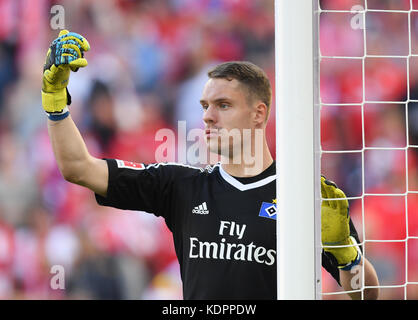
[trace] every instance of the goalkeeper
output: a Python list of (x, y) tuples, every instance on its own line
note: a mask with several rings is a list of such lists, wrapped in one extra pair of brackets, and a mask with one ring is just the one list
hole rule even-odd
[[(173, 236), (175, 250), (180, 264), (184, 299), (277, 299), (277, 286), (276, 217), (281, 213), (276, 213), (276, 165), (268, 148), (265, 130), (271, 103), (271, 88), (268, 78), (260, 68), (249, 62), (228, 62), (218, 65), (208, 72), (208, 81), (203, 89), (201, 101), (206, 141), (210, 151), (218, 154), (221, 159), (220, 163), (205, 169), (172, 163), (144, 164), (115, 159), (99, 159), (90, 155), (79, 131), (71, 118), (68, 106), (72, 101), (67, 89), (70, 73), (88, 65), (83, 53), (90, 49), (89, 43), (81, 35), (63, 30), (49, 48), (44, 68), (42, 92), (42, 105), (48, 117), (48, 131), (58, 166), (65, 180), (88, 188), (94, 192), (96, 200), (100, 205), (110, 206), (121, 209), (144, 211), (163, 217)], [(361, 285), (376, 286), (378, 281), (374, 268), (362, 255), (356, 230), (348, 215), (348, 203), (344, 194), (335, 184), (321, 177), (321, 189), (324, 200), (322, 204), (322, 242), (324, 246), (322, 265), (335, 279), (354, 299), (361, 296)], [(254, 150), (254, 140), (261, 149), (255, 171), (249, 175), (245, 161), (231, 161), (231, 156), (238, 146), (243, 158), (245, 150)], [(225, 135), (233, 129), (241, 133), (250, 128), (251, 139), (238, 142)], [(369, 288), (364, 290), (364, 299), (377, 299), (378, 289)], [(262, 139), (256, 141), (256, 132), (262, 131)]]

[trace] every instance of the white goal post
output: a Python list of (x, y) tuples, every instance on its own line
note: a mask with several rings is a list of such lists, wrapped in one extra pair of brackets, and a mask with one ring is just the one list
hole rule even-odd
[(321, 254), (320, 223), (320, 208), (321, 204), (320, 181), (319, 78), (318, 54), (319, 34), (318, 0), (275, 0), (275, 32), (276, 120), (277, 198), (278, 213), (277, 218), (277, 262), (278, 300), (302, 300), (321, 299)]

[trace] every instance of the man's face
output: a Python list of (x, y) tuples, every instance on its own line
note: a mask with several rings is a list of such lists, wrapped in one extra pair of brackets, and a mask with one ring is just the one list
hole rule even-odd
[(242, 150), (242, 145), (246, 143), (245, 137), (243, 135), (243, 129), (254, 129), (254, 109), (249, 103), (248, 92), (245, 91), (245, 86), (241, 84), (237, 79), (230, 80), (218, 78), (210, 78), (205, 86), (200, 102), (203, 108), (203, 120), (205, 124), (205, 137), (210, 151), (219, 154), (230, 157), (232, 152), (236, 152), (236, 150)]

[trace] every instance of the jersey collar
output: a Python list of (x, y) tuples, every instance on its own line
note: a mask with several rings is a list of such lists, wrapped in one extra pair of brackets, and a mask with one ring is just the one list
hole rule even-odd
[(275, 180), (277, 175), (272, 175), (252, 183), (246, 184), (242, 183), (232, 176), (225, 171), (219, 163), (219, 171), (222, 178), (227, 182), (236, 188), (241, 191), (251, 190), (256, 188), (261, 187)]

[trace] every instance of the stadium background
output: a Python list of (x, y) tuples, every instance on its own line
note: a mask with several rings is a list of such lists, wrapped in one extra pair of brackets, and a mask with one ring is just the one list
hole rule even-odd
[[(154, 152), (159, 143), (154, 140), (157, 129), (177, 127), (177, 120), (186, 120), (188, 129), (202, 126), (199, 100), (208, 67), (225, 60), (250, 60), (265, 69), (274, 86), (274, 15), (273, 0), (179, 0), (137, 1), (121, 0), (91, 1), (0, 0), (0, 299), (181, 299), (181, 285), (171, 237), (162, 220), (148, 214), (99, 207), (90, 191), (64, 181), (57, 168), (47, 134), (46, 117), (41, 108), (40, 91), (43, 64), (46, 50), (59, 31), (50, 29), (50, 7), (56, 3), (65, 7), (65, 28), (85, 35), (93, 48), (86, 55), (90, 66), (71, 75), (69, 89), (73, 98), (71, 112), (92, 154), (97, 157), (112, 157), (144, 163), (154, 162)], [(321, 102), (332, 104), (345, 103), (345, 106), (323, 106), (321, 121), (323, 150), (361, 150), (362, 143), (361, 108), (355, 104), (363, 101), (361, 59), (323, 59), (321, 66)], [(364, 139), (366, 146), (405, 147), (408, 122), (409, 145), (418, 145), (418, 106), (410, 101), (406, 120), (405, 104), (366, 104), (364, 110)], [(405, 197), (365, 197), (365, 221), (366, 239), (405, 240), (407, 226), (409, 235), (418, 236), (418, 194), (408, 194), (408, 215), (405, 210)], [(366, 256), (373, 262), (382, 285), (401, 285), (407, 281), (418, 281), (418, 240), (409, 239), (407, 261), (405, 257), (405, 242), (370, 243), (366, 245)], [(366, 150), (365, 155), (365, 191), (369, 193), (402, 193), (406, 191), (404, 150)], [(382, 58), (366, 58), (366, 100), (405, 101), (407, 96), (406, 59)], [(403, 14), (375, 13), (368, 18), (367, 54), (408, 55), (408, 28)], [(353, 13), (323, 13), (321, 17), (321, 55), (363, 56), (363, 31), (350, 28)], [(346, 154), (324, 154), (322, 158), (323, 173), (339, 184), (349, 197), (361, 196), (361, 153), (351, 152)], [(408, 148), (409, 190), (418, 190), (417, 148)], [(66, 277), (65, 290), (52, 290), (50, 286), (52, 265), (63, 265)], [(418, 99), (418, 58), (410, 57), (410, 99)], [(351, 9), (355, 4), (365, 5), (362, 0), (321, 0), (322, 9)], [(360, 199), (350, 200), (351, 214), (363, 239), (363, 224)], [(379, 1), (368, 2), (384, 9), (410, 9), (410, 1)], [(418, 16), (414, 11), (411, 15), (411, 33), (412, 53), (418, 53)], [(403, 299), (404, 287), (381, 289), (381, 299)], [(273, 110), (268, 126), (269, 144), (275, 154), (275, 114)], [(324, 272), (324, 292), (340, 290)], [(408, 299), (418, 299), (418, 285), (408, 285)], [(331, 295), (325, 299), (345, 299), (342, 295)], [(418, 1), (413, 1), (414, 9), (418, 9)]]

